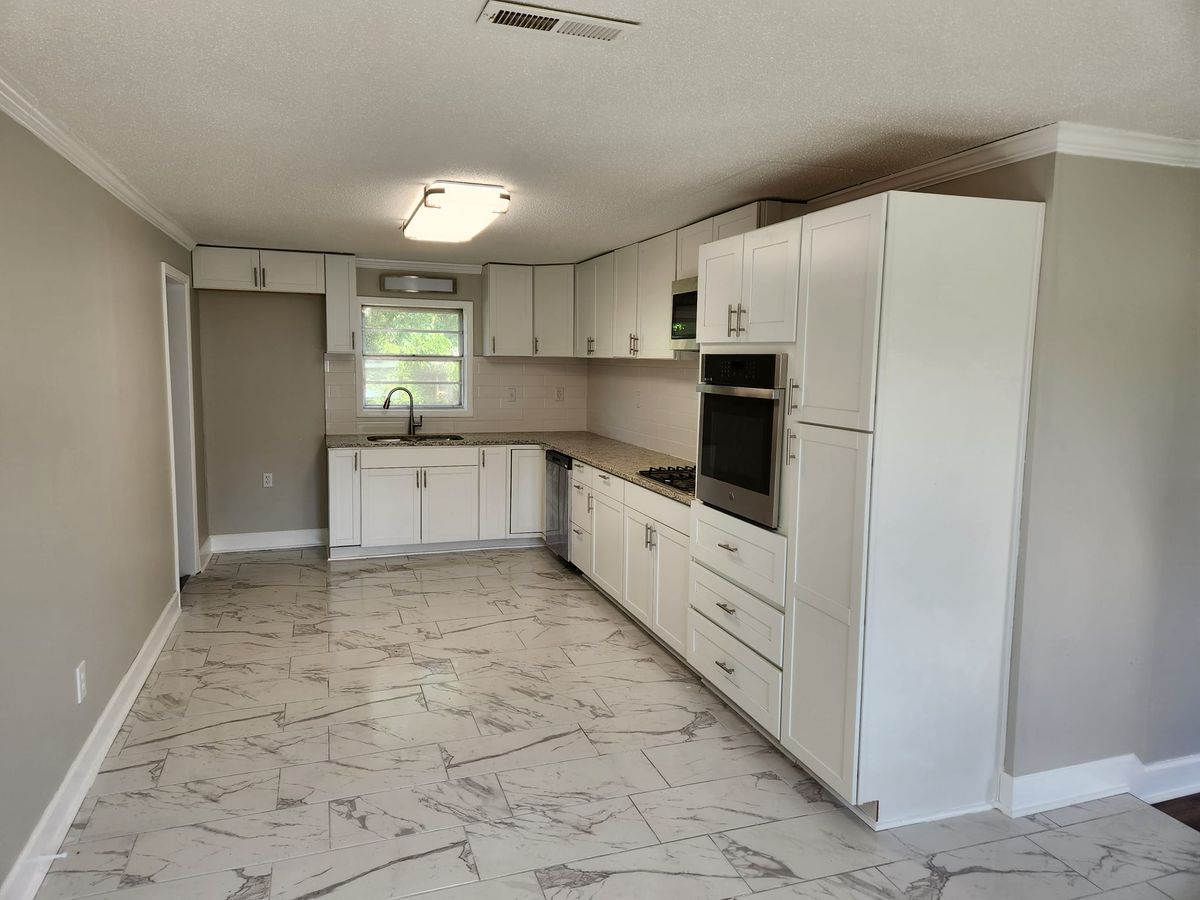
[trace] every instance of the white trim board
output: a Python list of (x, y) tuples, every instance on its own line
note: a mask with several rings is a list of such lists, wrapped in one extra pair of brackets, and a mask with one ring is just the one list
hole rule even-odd
[(482, 273), (482, 265), (444, 262), (433, 262), (406, 260), (396, 260), (372, 258), (355, 258), (355, 268), (408, 272), (425, 272), (441, 274), (473, 274), (477, 275)]
[(213, 553), (211, 536), (205, 538), (200, 548), (200, 573), (203, 573), (211, 561)]
[(328, 537), (328, 530), (324, 528), (287, 531), (210, 535), (208, 542), (212, 553), (299, 548), (326, 545)]
[(179, 594), (177, 590), (169, 600), (91, 731), (0, 888), (0, 900), (31, 900), (36, 893), (92, 784), (107, 753), (180, 614)]
[(1060, 122), (1043, 126), (951, 155), (928, 163), (812, 199), (808, 202), (827, 206), (891, 190), (913, 190), (1051, 153), (1131, 161), (1152, 164), (1195, 168), (1200, 166), (1200, 141), (1165, 137), (1069, 122)]
[(1200, 792), (1200, 754), (1145, 764), (1133, 753), (1016, 777), (1006, 774), (1001, 775), (999, 807), (1009, 816), (1020, 817), (1128, 792), (1149, 804)]
[(126, 179), (123, 174), (100, 157), (94, 150), (38, 109), (33, 99), (15, 83), (12, 77), (0, 70), (0, 111), (6, 113), (102, 187), (165, 234), (190, 251), (196, 242), (179, 223), (157, 207)]

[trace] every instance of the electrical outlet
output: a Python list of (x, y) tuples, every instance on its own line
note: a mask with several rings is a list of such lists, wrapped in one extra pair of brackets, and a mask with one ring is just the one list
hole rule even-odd
[(565, 399), (565, 387), (561, 386), (557, 386), (555, 389), (555, 402), (563, 402)]
[(78, 665), (75, 671), (75, 676), (77, 704), (82, 703), (87, 693), (86, 670), (86, 661), (81, 661)]
[(509, 386), (507, 389), (507, 398), (509, 402), (515, 403), (517, 400), (517, 386)]
[(263, 473), (262, 480), (262, 486), (265, 488), (273, 488), (273, 474), (268, 472), (269, 473)]

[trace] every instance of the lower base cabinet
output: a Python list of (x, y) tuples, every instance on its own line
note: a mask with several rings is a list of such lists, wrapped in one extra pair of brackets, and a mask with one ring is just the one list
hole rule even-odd
[(415, 468), (373, 468), (363, 470), (361, 478), (361, 541), (364, 546), (397, 546), (417, 544), (421, 542), (421, 514), (422, 510), (420, 478), (422, 470)]
[(687, 656), (688, 664), (719, 689), (774, 737), (779, 738), (782, 701), (782, 674), (780, 669), (770, 664), (694, 610), (689, 615)]
[(359, 449), (339, 449), (329, 451), (328, 476), (329, 508), (329, 547), (357, 546), (361, 543), (360, 476)]
[(479, 540), (479, 466), (446, 466), (423, 469), (421, 505), (421, 543), (431, 544)]
[(686, 651), (688, 595), (689, 545), (687, 536), (663, 525), (636, 510), (626, 508), (624, 521), (625, 553), (625, 590), (621, 601), (625, 609), (645, 624), (665, 643), (681, 655)]
[(544, 497), (546, 475), (544, 450), (536, 448), (514, 448), (510, 450), (509, 534), (513, 536), (537, 535), (543, 533)]
[(602, 494), (594, 493), (592, 497), (592, 532), (591, 577), (598, 587), (619, 603), (623, 601), (624, 571), (625, 566), (623, 533), (624, 519), (622, 504)]

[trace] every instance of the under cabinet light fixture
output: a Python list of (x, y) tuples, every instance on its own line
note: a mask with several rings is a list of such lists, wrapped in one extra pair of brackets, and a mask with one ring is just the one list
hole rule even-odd
[(438, 180), (426, 187), (420, 202), (401, 230), (404, 237), (412, 240), (460, 243), (471, 240), (500, 215), (509, 211), (510, 195), (503, 186)]

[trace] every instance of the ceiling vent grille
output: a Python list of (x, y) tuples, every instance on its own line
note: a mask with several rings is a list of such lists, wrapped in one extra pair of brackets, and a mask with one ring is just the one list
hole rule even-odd
[(613, 42), (621, 40), (638, 27), (637, 23), (627, 22), (497, 0), (488, 0), (477, 20), (480, 24), (499, 25), (547, 34), (576, 38), (583, 38), (603, 42)]

